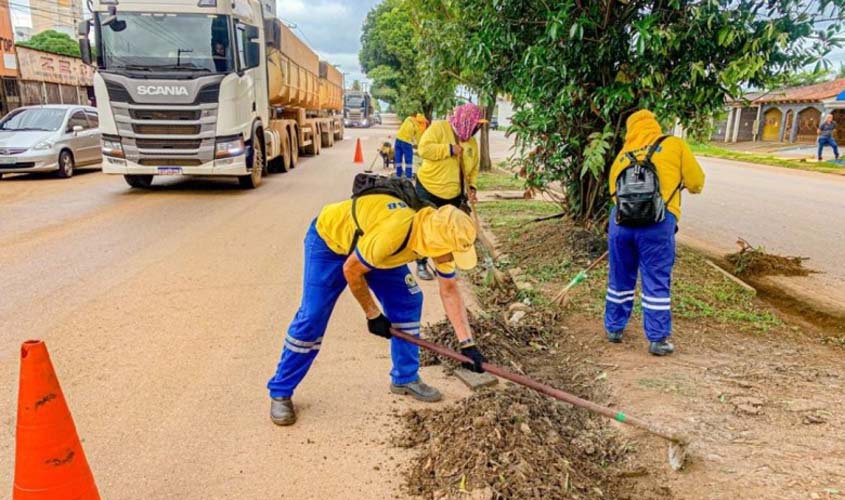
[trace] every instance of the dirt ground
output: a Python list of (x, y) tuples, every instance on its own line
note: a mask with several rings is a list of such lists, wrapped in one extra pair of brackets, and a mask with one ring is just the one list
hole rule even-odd
[[(675, 274), (675, 325), (673, 339), (679, 352), (667, 358), (649, 356), (638, 312), (627, 330), (623, 345), (609, 344), (604, 337), (601, 314), (606, 275), (599, 271), (577, 290), (571, 306), (563, 311), (556, 310), (547, 299), (602, 250), (588, 234), (572, 239), (571, 228), (563, 222), (526, 223), (533, 217), (549, 214), (549, 208), (538, 209), (536, 202), (506, 201), (482, 211), (510, 259), (500, 267), (515, 269), (531, 287), (506, 294), (479, 288), (480, 304), (490, 314), (502, 314), (507, 304), (519, 299), (535, 304), (523, 321), (538, 321), (557, 336), (552, 354), (545, 353), (538, 364), (511, 354), (497, 346), (492, 352), (504, 362), (524, 368), (528, 374), (548, 380), (560, 371), (578, 373), (594, 387), (586, 389), (558, 376), (561, 388), (597, 398), (597, 402), (684, 433), (690, 440), (691, 463), (679, 474), (667, 467), (667, 447), (661, 440), (614, 422), (602, 421), (601, 425), (614, 430), (614, 437), (599, 441), (607, 454), (618, 442), (631, 443), (629, 452), (606, 462), (606, 470), (588, 475), (594, 485), (611, 484), (614, 488), (559, 497), (702, 499), (768, 498), (775, 499), (837, 498), (845, 494), (845, 431), (841, 414), (845, 381), (841, 330), (818, 327), (749, 295), (734, 283), (703, 263), (700, 255), (682, 248)], [(423, 460), (411, 471), (412, 485), (418, 485), (427, 465)], [(507, 337), (497, 340), (512, 346), (533, 342), (531, 332), (524, 339)], [(479, 498), (500, 498), (496, 480)], [(546, 469), (539, 467), (530, 478), (543, 484), (554, 479), (542, 476)], [(419, 414), (412, 414), (409, 426), (419, 427)], [(530, 493), (513, 498), (554, 498)], [(422, 457), (431, 456), (431, 445), (422, 447)], [(469, 437), (461, 445), (470, 449), (476, 444)], [(513, 210), (517, 203), (526, 203), (522, 213)], [(573, 450), (562, 450), (568, 460)]]

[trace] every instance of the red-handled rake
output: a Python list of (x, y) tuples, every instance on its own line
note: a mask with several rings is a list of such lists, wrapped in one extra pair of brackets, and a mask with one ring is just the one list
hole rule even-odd
[[(682, 469), (687, 459), (687, 452), (688, 440), (682, 436), (630, 415), (602, 406), (521, 375), (509, 371), (501, 367), (485, 362), (482, 367), (487, 372), (556, 399), (622, 423), (642, 429), (669, 442), (668, 459), (671, 468), (676, 471)], [(392, 327), (391, 333), (396, 337), (426, 349), (444, 357), (463, 363), (472, 363), (471, 359), (441, 345), (415, 337)]]

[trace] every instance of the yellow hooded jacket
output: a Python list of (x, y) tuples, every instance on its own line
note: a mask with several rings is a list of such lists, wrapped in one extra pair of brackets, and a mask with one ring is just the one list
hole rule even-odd
[[(669, 200), (667, 208), (679, 221), (681, 217), (681, 192), (677, 192), (671, 200), (669, 199), (681, 183), (690, 193), (700, 193), (704, 188), (705, 174), (685, 141), (676, 137), (667, 137), (652, 157), (652, 161), (656, 168), (662, 195), (665, 200)], [(611, 197), (615, 194), (617, 176), (631, 163), (626, 154), (631, 151), (638, 159), (644, 158), (649, 148), (663, 133), (653, 113), (646, 110), (640, 110), (629, 117), (627, 121), (627, 132), (624, 146), (612, 165), (609, 178), (609, 185)]]
[(397, 133), (397, 139), (401, 140), (409, 144), (418, 144), (422, 135), (423, 131), (418, 120), (415, 116), (410, 116), (405, 119)]
[[(458, 158), (450, 155), (450, 145), (455, 145), (457, 140), (449, 121), (434, 121), (426, 130), (421, 139), (418, 147), (419, 155), (423, 159), (423, 163), (417, 175), (419, 182), (432, 194), (440, 198), (448, 200), (454, 199), (460, 195), (460, 170)], [(461, 143), (463, 150), (463, 163), (466, 189), (476, 185), (480, 160), (480, 153), (476, 139), (472, 136), (468, 141)]]

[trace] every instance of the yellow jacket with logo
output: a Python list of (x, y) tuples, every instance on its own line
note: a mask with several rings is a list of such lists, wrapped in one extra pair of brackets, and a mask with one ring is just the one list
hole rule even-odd
[[(423, 163), (417, 174), (418, 179), (428, 191), (439, 198), (452, 199), (460, 195), (460, 171), (458, 158), (450, 155), (450, 146), (458, 143), (449, 121), (435, 121), (427, 128), (420, 141), (418, 151)], [(477, 140), (473, 137), (462, 143), (463, 155), (464, 173), (466, 180), (466, 188), (475, 187), (480, 161), (480, 155)]]
[(397, 139), (398, 139), (410, 144), (418, 144), (422, 134), (421, 128), (418, 122), (414, 116), (410, 116), (405, 119), (397, 133)]
[[(681, 191), (675, 193), (673, 199), (669, 199), (681, 183), (690, 193), (700, 193), (704, 188), (705, 174), (685, 141), (676, 137), (667, 137), (662, 143), (653, 156), (652, 161), (656, 168), (663, 198), (668, 201), (667, 208), (679, 221), (681, 217)], [(624, 146), (612, 165), (609, 178), (610, 195), (614, 196), (616, 189), (616, 181), (619, 175), (630, 163), (627, 153), (631, 152), (639, 159), (644, 158), (649, 148), (663, 133), (653, 113), (645, 109), (633, 114), (627, 121), (627, 132)]]
[[(371, 269), (391, 269), (405, 265), (422, 257), (436, 258), (441, 256), (429, 250), (413, 223), (417, 212), (398, 199), (389, 195), (373, 194), (359, 197), (355, 208), (357, 219), (364, 233), (357, 242), (354, 252), (362, 262)], [(352, 199), (324, 206), (317, 219), (316, 226), (317, 232), (331, 250), (340, 255), (346, 255), (349, 251), (353, 241), (356, 228), (352, 215)], [(456, 272), (455, 261), (434, 264), (438, 275), (449, 278), (454, 277)]]

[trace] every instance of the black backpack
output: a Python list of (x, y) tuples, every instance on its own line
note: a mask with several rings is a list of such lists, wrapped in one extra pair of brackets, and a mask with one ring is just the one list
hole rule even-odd
[(655, 166), (652, 161), (653, 156), (662, 143), (668, 136), (661, 136), (655, 143), (650, 146), (645, 157), (640, 161), (631, 151), (626, 154), (631, 163), (619, 173), (616, 182), (616, 192), (614, 196), (616, 203), (616, 224), (633, 227), (650, 225), (661, 222), (665, 219), (666, 206), (680, 189), (681, 183), (668, 200), (664, 201), (662, 197), (659, 178)]
[[(358, 240), (365, 234), (359, 224), (356, 211), (358, 199), (363, 196), (379, 194), (388, 195), (398, 199), (414, 210), (417, 211), (425, 207), (435, 207), (434, 204), (420, 198), (416, 191), (414, 184), (408, 179), (396, 177), (390, 177), (369, 173), (358, 173), (354, 180), (352, 194), (352, 215), (356, 230), (348, 254), (351, 255), (357, 245)], [(399, 249), (393, 255), (397, 254), (405, 249), (410, 238), (411, 229), (410, 227), (408, 233)]]

